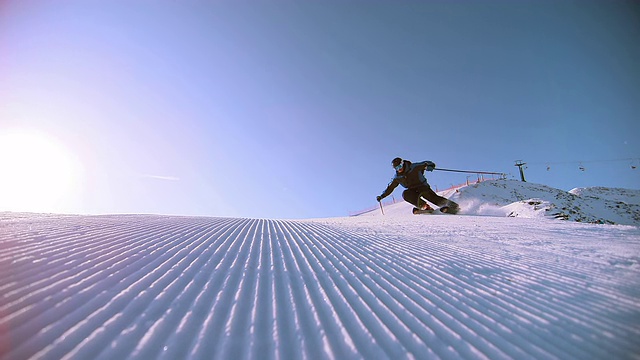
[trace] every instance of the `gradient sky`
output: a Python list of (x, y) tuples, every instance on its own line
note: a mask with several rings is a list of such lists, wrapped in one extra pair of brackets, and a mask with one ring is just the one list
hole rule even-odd
[[(396, 155), (413, 161), (432, 160), (441, 168), (503, 172), (518, 179), (516, 160), (525, 160), (527, 180), (567, 190), (585, 186), (640, 188), (640, 149), (640, 6), (624, 1), (413, 1), (403, 2), (381, 1), (303, 2), (281, 1), (0, 1), (0, 133), (18, 128), (45, 134), (69, 151), (82, 170), (73, 189), (65, 194), (55, 211), (75, 213), (146, 213), (279, 218), (339, 217), (374, 205), (394, 173), (389, 163)], [(467, 180), (466, 174), (427, 173), (431, 185), (441, 189)]]

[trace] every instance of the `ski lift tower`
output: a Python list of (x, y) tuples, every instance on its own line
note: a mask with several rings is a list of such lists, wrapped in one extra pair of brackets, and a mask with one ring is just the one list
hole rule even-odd
[(523, 163), (522, 160), (517, 160), (515, 166), (519, 166), (519, 171), (521, 179), (522, 182), (526, 182), (524, 174), (523, 166), (527, 164), (525, 163)]

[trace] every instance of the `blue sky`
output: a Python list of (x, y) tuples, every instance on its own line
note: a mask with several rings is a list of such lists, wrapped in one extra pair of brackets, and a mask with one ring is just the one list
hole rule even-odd
[[(0, 89), (0, 132), (18, 128), (46, 134), (66, 149), (80, 168), (77, 182), (58, 203), (55, 211), (78, 213), (144, 213), (282, 218), (342, 216), (373, 205), (393, 174), (390, 162), (396, 155), (413, 161), (432, 160), (442, 168), (504, 172), (517, 179), (516, 159), (528, 162), (527, 180), (567, 190), (581, 186), (640, 187), (640, 162), (640, 9), (630, 2), (436, 1), (248, 2), (3, 1), (0, 6)], [(433, 187), (443, 188), (466, 181), (467, 175), (435, 172), (427, 176)]]

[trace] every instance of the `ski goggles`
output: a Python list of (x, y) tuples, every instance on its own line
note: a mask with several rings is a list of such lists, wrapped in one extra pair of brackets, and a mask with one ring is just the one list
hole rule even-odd
[(398, 171), (403, 168), (404, 163), (402, 162), (401, 162), (397, 165), (392, 167), (396, 170), (397, 171)]

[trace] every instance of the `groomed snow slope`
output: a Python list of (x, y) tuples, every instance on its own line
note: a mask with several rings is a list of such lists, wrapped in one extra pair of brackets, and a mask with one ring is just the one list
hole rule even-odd
[(70, 216), (0, 213), (0, 359), (154, 359), (243, 359), (324, 359), (398, 359), (409, 358), (432, 359), (640, 359), (640, 228), (630, 226), (599, 225), (543, 219), (467, 216), (362, 217), (306, 220), (279, 220), (128, 215), (110, 216)]

